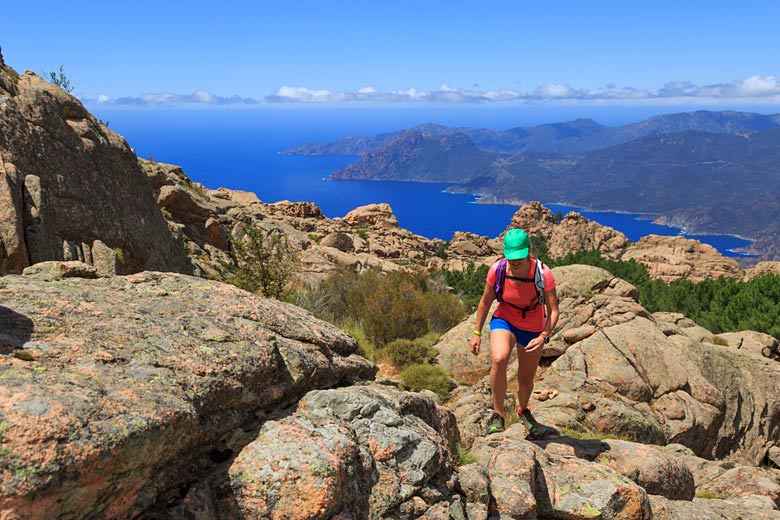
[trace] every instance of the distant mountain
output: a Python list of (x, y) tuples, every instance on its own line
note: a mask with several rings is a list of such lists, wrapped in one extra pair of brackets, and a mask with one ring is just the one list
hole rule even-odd
[(736, 203), (705, 205), (671, 211), (659, 219), (659, 223), (693, 229), (700, 233), (734, 234), (758, 238), (751, 248), (754, 252), (774, 258), (780, 258), (780, 202), (776, 194), (771, 194), (743, 200)]
[[(680, 113), (656, 116), (639, 122), (615, 127), (604, 126), (590, 119), (582, 119), (566, 122), (514, 128), (504, 131), (495, 131), (487, 129), (453, 128), (435, 124), (420, 125), (411, 129), (436, 136), (450, 135), (460, 133), (467, 135), (477, 148), (496, 153), (516, 154), (526, 152), (580, 153), (605, 148), (657, 133), (674, 133), (688, 130), (700, 132), (734, 134), (757, 132), (780, 127), (780, 114), (768, 115), (746, 112), (724, 111), (698, 111), (689, 113)], [(301, 155), (362, 155), (379, 149), (398, 137), (402, 132), (383, 133), (375, 137), (350, 137), (329, 143), (311, 143), (286, 150), (285, 153)]]
[[(780, 193), (780, 127), (774, 126), (766, 130), (735, 134), (692, 131), (653, 134), (625, 143), (586, 153), (565, 155), (548, 153), (496, 154), (482, 151), (463, 133), (439, 136), (409, 130), (378, 150), (366, 154), (357, 162), (334, 173), (336, 179), (407, 180), (450, 182), (455, 183), (448, 191), (479, 194), (491, 202), (519, 203), (530, 200), (565, 203), (595, 209), (667, 214), (670, 222), (693, 231), (731, 233), (761, 238), (771, 224), (780, 222), (780, 208), (767, 194)], [(679, 120), (653, 121), (648, 127), (659, 128), (662, 122), (668, 128), (688, 124)], [(562, 128), (549, 125), (548, 132), (562, 132)], [(730, 128), (745, 128), (746, 124), (735, 126), (732, 119)]]
[(492, 163), (500, 157), (478, 149), (465, 134), (436, 135), (415, 130), (410, 130), (400, 133), (396, 138), (380, 149), (363, 155), (359, 161), (333, 173), (332, 179), (400, 180), (428, 182), (462, 182), (477, 176), (489, 174), (492, 168)]

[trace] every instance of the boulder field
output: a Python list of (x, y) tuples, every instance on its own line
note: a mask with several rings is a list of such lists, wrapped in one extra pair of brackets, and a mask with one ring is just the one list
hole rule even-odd
[[(463, 519), (518, 518), (617, 519), (780, 518), (780, 480), (776, 469), (780, 364), (747, 347), (714, 344), (712, 335), (676, 315), (647, 315), (632, 297), (632, 287), (596, 268), (576, 265), (557, 269), (565, 327), (556, 332), (555, 362), (545, 363), (532, 402), (537, 417), (558, 432), (532, 441), (520, 424), (511, 424), (505, 433), (486, 437), (482, 434), (491, 406), (486, 380), (460, 385), (446, 404), (429, 392), (405, 392), (390, 381), (373, 382), (376, 366), (357, 355), (353, 338), (292, 305), (260, 298), (228, 285), (179, 274), (150, 272), (102, 278), (87, 264), (49, 262), (0, 279), (0, 454), (0, 517), (10, 519), (94, 518), (193, 519)], [(485, 372), (484, 359), (472, 359)], [(565, 331), (582, 328), (574, 337)]]

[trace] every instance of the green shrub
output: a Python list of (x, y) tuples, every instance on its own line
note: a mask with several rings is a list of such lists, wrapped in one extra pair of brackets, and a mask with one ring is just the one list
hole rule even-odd
[(486, 278), (489, 268), (487, 265), (481, 265), (477, 268), (473, 263), (469, 263), (465, 269), (461, 271), (454, 271), (442, 270), (441, 273), (447, 283), (462, 300), (467, 312), (472, 312), (476, 309), (486, 284)]
[(382, 355), (392, 363), (396, 367), (400, 369), (413, 364), (425, 364), (435, 359), (437, 353), (436, 349), (432, 348), (428, 340), (424, 338), (418, 338), (414, 340), (402, 339), (397, 339), (387, 344), (382, 350)]
[(232, 242), (235, 264), (224, 264), (223, 267), (227, 273), (226, 282), (230, 283), (250, 292), (259, 293), (267, 297), (280, 298), (292, 274), (294, 265), (294, 256), (285, 239), (278, 235), (266, 235), (253, 220), (246, 218), (243, 222), (244, 235)]
[(444, 333), (460, 323), (467, 315), (464, 304), (454, 295), (449, 293), (440, 293), (429, 291), (424, 294), (424, 301), (427, 317), (427, 321), (429, 330), (439, 333)]
[(457, 297), (446, 292), (447, 288), (445, 284), (422, 275), (402, 271), (384, 274), (369, 270), (358, 274), (346, 267), (341, 267), (317, 286), (299, 292), (295, 299), (297, 304), (309, 310), (318, 317), (336, 324), (349, 320), (359, 324), (369, 339), (378, 349), (398, 338), (415, 339), (431, 332), (443, 332), (456, 324), (465, 316), (465, 312)]
[(377, 362), (377, 352), (373, 344), (366, 335), (365, 331), (361, 325), (353, 320), (348, 320), (338, 324), (339, 328), (345, 331), (353, 337), (358, 342), (358, 353), (367, 359), (373, 362)]
[(400, 377), (401, 380), (407, 388), (416, 391), (426, 389), (435, 393), (444, 401), (449, 397), (449, 393), (451, 389), (451, 384), (449, 376), (443, 368), (438, 366), (425, 364), (415, 364), (407, 367), (401, 372)]
[(533, 256), (540, 260), (544, 263), (548, 265), (550, 264), (550, 260), (546, 238), (541, 234), (536, 234), (529, 237), (530, 247)]
[(64, 71), (64, 65), (60, 65), (59, 72), (57, 73), (53, 72), (49, 72), (50, 82), (55, 85), (56, 85), (71, 94), (75, 87), (67, 76)]
[(459, 444), (457, 444), (455, 448), (456, 462), (457, 465), (460, 466), (466, 465), (474, 463), (478, 461), (478, 457), (469, 451)]
[(368, 335), (377, 346), (382, 346), (397, 338), (413, 339), (425, 334), (428, 330), (426, 309), (422, 291), (415, 287), (412, 280), (395, 277), (395, 280), (379, 285), (365, 302), (363, 322)]
[(435, 249), (436, 256), (445, 260), (449, 257), (447, 251), (451, 243), (444, 241), (444, 242), (438, 243)]

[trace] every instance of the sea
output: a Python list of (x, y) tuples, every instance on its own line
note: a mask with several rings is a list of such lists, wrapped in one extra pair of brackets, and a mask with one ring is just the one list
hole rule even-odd
[[(279, 105), (258, 107), (182, 108), (136, 108), (90, 107), (95, 115), (124, 137), (139, 156), (182, 166), (188, 177), (212, 189), (223, 187), (254, 192), (264, 203), (285, 200), (315, 202), (329, 218), (342, 216), (358, 206), (382, 202), (390, 204), (401, 226), (425, 237), (449, 240), (457, 230), (493, 237), (499, 235), (508, 225), (518, 206), (480, 204), (476, 196), (444, 192), (448, 184), (381, 181), (336, 181), (329, 179), (332, 172), (357, 160), (356, 156), (306, 157), (283, 154), (283, 150), (309, 142), (325, 142), (356, 135), (369, 136), (431, 122), (452, 126), (476, 127), (503, 130), (513, 127), (571, 120), (577, 117), (590, 117), (602, 124), (617, 125), (668, 112), (668, 107), (592, 107), (586, 112), (570, 107), (491, 107), (405, 106), (381, 108), (354, 106), (346, 108)], [(595, 211), (558, 204), (546, 204), (555, 212), (579, 211), (587, 218), (619, 230), (634, 242), (649, 234), (683, 235), (711, 244), (726, 256), (748, 256), (738, 250), (751, 242), (742, 238), (726, 235), (688, 235), (682, 229), (654, 224), (650, 215)]]

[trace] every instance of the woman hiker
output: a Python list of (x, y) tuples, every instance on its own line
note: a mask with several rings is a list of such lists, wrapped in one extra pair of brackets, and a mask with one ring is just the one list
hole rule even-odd
[(507, 368), (512, 349), (517, 345), (518, 371), (517, 411), (520, 420), (532, 436), (541, 435), (544, 427), (537, 422), (527, 407), (534, 384), (534, 376), (541, 357), (543, 345), (547, 343), (559, 317), (558, 302), (553, 275), (549, 268), (529, 254), (529, 237), (523, 229), (511, 229), (504, 237), (504, 258), (493, 264), (488, 273), (485, 288), (477, 309), (475, 329), (469, 341), (472, 354), (478, 355), (481, 345), (481, 333), (489, 308), (495, 298), (500, 302), (490, 322), (490, 343), (492, 358), (490, 377), (494, 411), (488, 427), (488, 434), (504, 430), (504, 401), (507, 388)]

